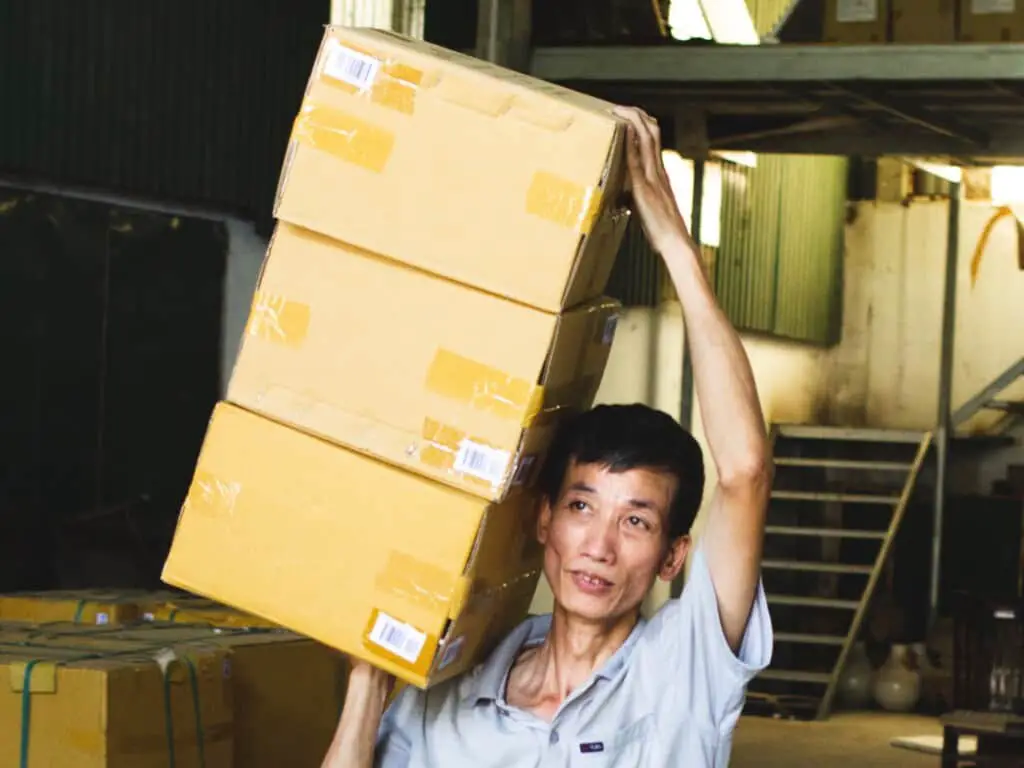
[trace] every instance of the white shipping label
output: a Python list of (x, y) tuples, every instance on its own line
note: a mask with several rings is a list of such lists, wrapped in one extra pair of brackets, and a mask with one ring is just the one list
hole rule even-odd
[(325, 74), (335, 79), (353, 86), (361, 90), (369, 90), (373, 85), (379, 72), (381, 63), (379, 59), (361, 52), (353, 50), (336, 43), (328, 52), (323, 68)]
[(426, 634), (403, 622), (397, 620), (385, 613), (379, 612), (368, 639), (376, 645), (406, 661), (411, 664), (416, 664), (426, 642)]
[(504, 479), (511, 460), (511, 454), (507, 451), (486, 446), (464, 438), (460, 443), (453, 467), (456, 472), (467, 474), (484, 480), (498, 486)]
[(971, 13), (974, 15), (985, 15), (1008, 14), (1014, 13), (1016, 9), (1016, 4), (1015, 0), (972, 0), (971, 7)]
[(602, 335), (602, 345), (609, 345), (613, 342), (619, 318), (617, 314), (613, 314), (607, 318)]
[(103, 612), (98, 612), (96, 616), (96, 625), (107, 625), (109, 622), (109, 617), (107, 613)]
[(878, 19), (878, 0), (836, 0), (836, 20), (841, 23), (856, 23), (873, 22)]

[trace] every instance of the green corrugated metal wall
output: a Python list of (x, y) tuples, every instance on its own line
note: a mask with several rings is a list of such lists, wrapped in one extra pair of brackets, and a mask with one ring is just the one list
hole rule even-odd
[[(727, 165), (723, 172), (722, 218), (722, 241), (716, 255), (715, 276), (717, 293), (725, 310), (739, 328), (821, 344), (835, 343), (840, 326), (842, 269), (842, 240), (846, 194), (847, 159), (832, 157), (759, 155), (756, 169)], [(785, 0), (747, 0), (759, 34), (768, 33), (790, 4)]]

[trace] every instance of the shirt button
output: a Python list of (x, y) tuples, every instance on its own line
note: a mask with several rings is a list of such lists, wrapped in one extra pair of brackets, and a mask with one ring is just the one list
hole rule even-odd
[(550, 735), (550, 743), (553, 745), (557, 745), (559, 741), (559, 736), (557, 731), (552, 731)]

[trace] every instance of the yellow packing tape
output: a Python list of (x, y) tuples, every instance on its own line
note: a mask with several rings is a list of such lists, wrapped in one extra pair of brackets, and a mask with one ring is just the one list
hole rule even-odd
[(324, 82), (352, 95), (366, 94), (373, 103), (406, 114), (413, 114), (418, 90), (423, 82), (424, 77), (422, 71), (394, 59), (381, 56), (372, 51), (347, 43), (343, 44), (335, 40), (330, 40), (323, 61), (321, 72)]
[(542, 387), (525, 379), (512, 377), (498, 369), (442, 348), (438, 350), (428, 370), (425, 385), (429, 391), (466, 404), (481, 411), (488, 411), (502, 418), (513, 420), (523, 425), (528, 425), (540, 410), (544, 394)]
[(527, 212), (583, 234), (590, 233), (600, 209), (601, 197), (599, 190), (579, 184), (546, 171), (536, 171), (526, 194), (526, 206)]
[(297, 347), (306, 339), (310, 325), (311, 311), (308, 305), (258, 290), (255, 293), (246, 330), (248, 335), (267, 341), (279, 343), (291, 347)]
[(303, 106), (294, 123), (292, 139), (300, 144), (312, 147), (376, 173), (384, 172), (395, 143), (395, 136), (386, 130), (337, 109), (310, 103)]

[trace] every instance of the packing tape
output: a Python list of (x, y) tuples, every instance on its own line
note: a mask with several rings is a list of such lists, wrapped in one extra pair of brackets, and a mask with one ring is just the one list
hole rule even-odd
[(526, 194), (526, 206), (527, 212), (585, 235), (589, 233), (593, 227), (601, 207), (601, 195), (599, 190), (594, 187), (585, 186), (546, 171), (536, 171)]
[(428, 369), (425, 386), (428, 391), (466, 404), (477, 410), (490, 412), (502, 418), (512, 420), (527, 426), (540, 410), (544, 399), (544, 392), (542, 387), (525, 379), (512, 377), (498, 369), (442, 348), (436, 353)]
[(311, 312), (309, 305), (257, 290), (254, 295), (249, 318), (246, 327), (246, 335), (294, 348), (300, 346), (307, 336), (310, 324)]
[(409, 115), (414, 114), (417, 94), (424, 79), (424, 72), (399, 61), (349, 43), (342, 43), (333, 39), (328, 42), (321, 69), (321, 76), (326, 83), (351, 95), (366, 95), (372, 103)]
[(238, 497), (241, 491), (241, 484), (236, 482), (226, 482), (219, 479), (213, 474), (205, 470), (197, 469), (184, 504), (184, 510), (211, 517), (229, 516), (233, 514)]
[(293, 125), (292, 140), (300, 144), (317, 149), (346, 162), (352, 163), (372, 172), (380, 173), (384, 171), (395, 144), (395, 136), (388, 131), (337, 109), (311, 103), (303, 105)]
[(376, 587), (380, 590), (396, 595), (411, 603), (425, 607), (433, 611), (445, 611), (450, 615), (456, 615), (464, 603), (468, 588), (467, 580), (460, 574), (454, 574), (404, 553), (392, 551), (385, 565), (376, 578)]

